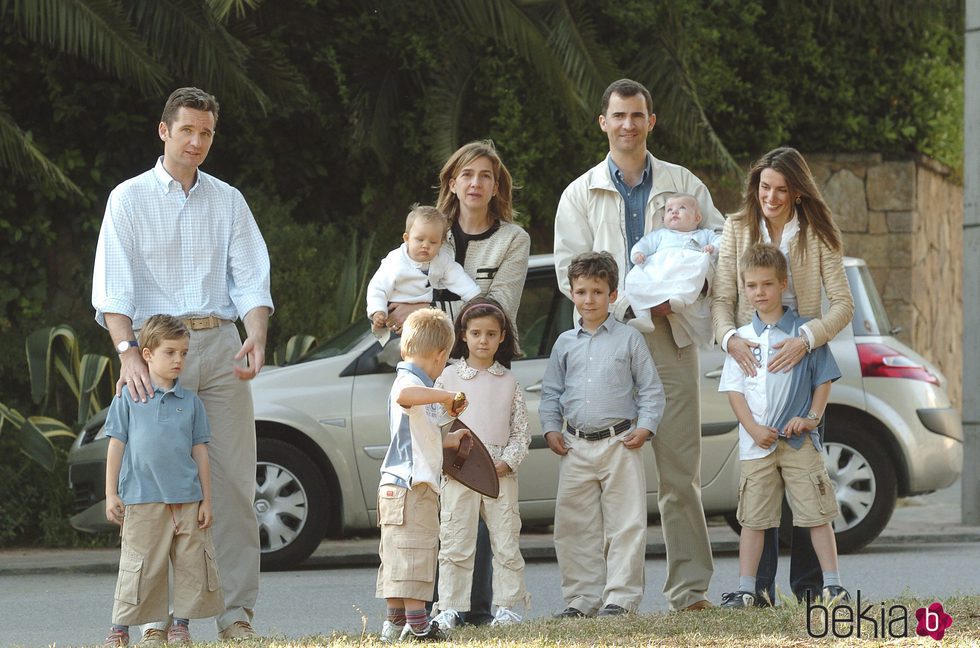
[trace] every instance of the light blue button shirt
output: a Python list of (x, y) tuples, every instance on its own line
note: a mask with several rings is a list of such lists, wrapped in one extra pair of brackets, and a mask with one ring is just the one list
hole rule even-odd
[(126, 444), (120, 471), (118, 493), (125, 505), (158, 502), (172, 504), (202, 501), (203, 496), (196, 462), (192, 459), (191, 450), (194, 445), (210, 442), (210, 429), (203, 403), (195, 393), (185, 389), (176, 382), (172, 388), (166, 391), (154, 386), (154, 397), (144, 402), (131, 400), (127, 386), (123, 387), (122, 396), (112, 400), (104, 428), (107, 437), (118, 439)]
[(576, 428), (589, 432), (603, 429), (627, 419), (636, 421), (636, 426), (656, 432), (662, 417), (665, 405), (664, 390), (656, 368), (642, 335), (635, 329), (619, 322), (610, 315), (593, 334), (581, 328), (563, 332), (556, 341), (542, 383), (539, 413), (543, 432), (561, 431), (563, 419)]
[(147, 318), (155, 314), (167, 314), (179, 317), (215, 316), (234, 321), (259, 305), (273, 308), (270, 290), (270, 265), (267, 248), (251, 212), (242, 194), (232, 186), (199, 170), (196, 182), (188, 193), (164, 169), (161, 156), (154, 168), (117, 186), (110, 194), (98, 242), (93, 277), (92, 302), (98, 323), (105, 327), (104, 312), (117, 313), (131, 318), (134, 329), (139, 329)]

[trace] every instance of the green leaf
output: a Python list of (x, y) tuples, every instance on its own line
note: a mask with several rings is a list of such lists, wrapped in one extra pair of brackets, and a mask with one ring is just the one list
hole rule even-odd
[(78, 410), (77, 423), (82, 426), (93, 412), (99, 410), (101, 404), (96, 391), (106, 375), (110, 364), (110, 359), (106, 356), (98, 354), (85, 354), (82, 358), (80, 364)]
[(65, 173), (62, 169), (45, 155), (35, 144), (29, 134), (23, 132), (7, 114), (0, 112), (0, 168), (12, 170), (17, 176), (24, 177), (33, 174), (40, 174), (52, 188), (62, 188), (80, 196), (84, 193)]
[(32, 417), (25, 419), (19, 412), (0, 403), (0, 431), (6, 422), (10, 424), (11, 434), (24, 454), (50, 472), (53, 470), (57, 458), (55, 449), (50, 439), (54, 437), (61, 437), (74, 438), (75, 435), (70, 428), (61, 422), (47, 417)]
[(283, 364), (289, 365), (293, 363), (307, 353), (316, 343), (316, 338), (310, 335), (294, 335), (287, 342), (283, 359)]
[(31, 383), (31, 392), (34, 403), (45, 404), (51, 393), (51, 367), (55, 367), (67, 381), (75, 396), (79, 396), (77, 378), (80, 361), (76, 334), (70, 326), (61, 325), (37, 330), (29, 335), (25, 344)]

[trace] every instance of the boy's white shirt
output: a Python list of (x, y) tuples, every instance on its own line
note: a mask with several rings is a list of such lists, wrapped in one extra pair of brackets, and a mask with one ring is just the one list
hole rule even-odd
[[(767, 391), (767, 365), (771, 350), (770, 337), (771, 332), (779, 329), (767, 328), (759, 335), (755, 334), (754, 326), (750, 323), (739, 328), (736, 333), (746, 341), (758, 343), (762, 359), (761, 366), (757, 367), (755, 377), (746, 376), (736, 361), (730, 356), (726, 356), (719, 384), (719, 392), (738, 392), (744, 395), (755, 422), (764, 422), (769, 416), (769, 401)], [(776, 450), (776, 444), (771, 445), (767, 450), (758, 445), (741, 423), (739, 423), (739, 460), (749, 460), (765, 457)], [(785, 385), (788, 390), (792, 381), (787, 380)]]

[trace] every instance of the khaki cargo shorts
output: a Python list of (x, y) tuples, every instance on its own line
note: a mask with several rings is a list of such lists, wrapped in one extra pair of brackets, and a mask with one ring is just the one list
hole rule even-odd
[(779, 526), (781, 515), (784, 490), (792, 512), (794, 526), (807, 528), (819, 526), (833, 521), (839, 513), (835, 492), (827, 472), (822, 455), (813, 444), (812, 439), (808, 437), (800, 449), (794, 449), (784, 440), (777, 441), (776, 450), (762, 458), (741, 461), (741, 470), (737, 519), (742, 526), (751, 529), (765, 529)]
[(377, 576), (376, 597), (381, 598), (403, 598), (427, 601), (433, 600), (437, 560), (439, 532), (439, 501), (437, 492), (427, 484), (419, 484), (410, 489), (389, 485), (380, 485), (378, 493), (378, 512), (381, 537), (379, 552), (381, 563)]

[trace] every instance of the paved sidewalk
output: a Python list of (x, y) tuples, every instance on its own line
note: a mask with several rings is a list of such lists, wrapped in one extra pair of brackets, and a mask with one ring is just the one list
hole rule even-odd
[[(930, 541), (937, 542), (980, 542), (980, 526), (965, 526), (961, 524), (960, 481), (951, 487), (932, 494), (899, 500), (891, 520), (874, 544), (888, 544)], [(27, 548), (0, 550), (0, 575), (71, 573), (115, 573), (118, 567), (119, 549), (37, 549)], [(301, 568), (341, 568), (378, 565), (378, 536), (338, 540), (326, 539)], [(524, 557), (529, 560), (555, 560), (552, 533), (522, 533), (521, 547)], [(713, 553), (737, 552), (738, 536), (724, 523), (713, 519), (708, 525)], [(660, 525), (651, 525), (648, 529), (647, 556), (661, 556), (666, 554)]]

